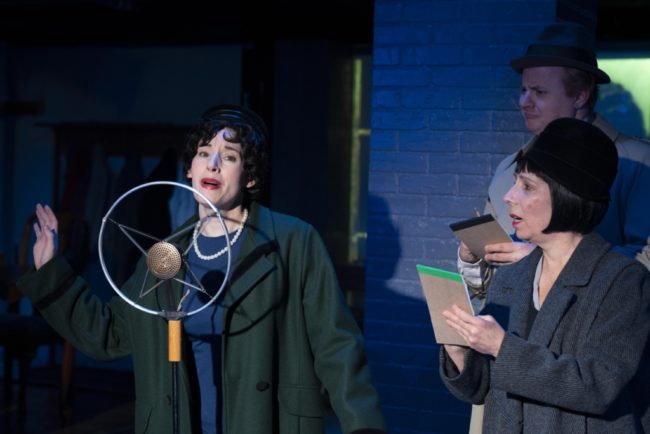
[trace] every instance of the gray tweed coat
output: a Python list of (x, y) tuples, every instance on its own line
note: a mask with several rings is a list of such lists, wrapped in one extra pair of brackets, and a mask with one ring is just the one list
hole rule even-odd
[(610, 246), (596, 233), (584, 237), (555, 283), (532, 324), (530, 322), (533, 278), (542, 251), (538, 248), (521, 262), (499, 269), (491, 285), (486, 306), (481, 314), (492, 314), (507, 332), (497, 357), (493, 358), (471, 350), (466, 353), (464, 370), (460, 375), (442, 347), (440, 357), (440, 374), (446, 386), (457, 398), (477, 404), (485, 404), (484, 433), (650, 433), (650, 389), (648, 337), (650, 332), (650, 274), (642, 265), (610, 250)]

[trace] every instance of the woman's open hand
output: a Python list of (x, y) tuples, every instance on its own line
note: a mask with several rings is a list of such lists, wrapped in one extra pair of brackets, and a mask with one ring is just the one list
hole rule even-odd
[(37, 223), (36, 221), (33, 226), (36, 239), (33, 249), (34, 265), (37, 270), (52, 258), (56, 253), (57, 245), (58, 221), (53, 211), (48, 205), (43, 206), (37, 203), (36, 208)]
[(465, 341), (469, 347), (483, 354), (489, 354), (496, 357), (505, 336), (505, 332), (492, 316), (474, 316), (462, 310), (455, 305), (451, 309), (442, 311), (447, 323), (456, 330)]

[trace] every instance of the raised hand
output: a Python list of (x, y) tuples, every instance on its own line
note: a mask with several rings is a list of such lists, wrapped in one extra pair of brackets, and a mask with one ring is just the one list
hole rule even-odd
[(485, 260), (496, 265), (503, 265), (516, 262), (523, 258), (532, 252), (536, 246), (534, 244), (526, 242), (512, 242), (510, 243), (499, 243), (489, 244), (485, 246)]
[(36, 208), (37, 223), (36, 221), (33, 226), (36, 239), (33, 249), (34, 265), (37, 270), (52, 258), (56, 253), (57, 245), (58, 221), (53, 211), (48, 205), (43, 206), (37, 203)]

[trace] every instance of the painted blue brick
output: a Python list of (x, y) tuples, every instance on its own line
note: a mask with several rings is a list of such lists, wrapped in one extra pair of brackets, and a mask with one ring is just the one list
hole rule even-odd
[(400, 22), (402, 18), (402, 4), (398, 2), (392, 1), (376, 0), (374, 6), (374, 23), (387, 23)]
[[(456, 257), (459, 243), (456, 239), (444, 238), (446, 239), (437, 239), (427, 240), (425, 244), (425, 250), (430, 258), (451, 258)], [(457, 271), (455, 266), (450, 268), (444, 267), (443, 269), (454, 272)], [(473, 214), (468, 214), (463, 217), (471, 216)], [(425, 262), (429, 265), (428, 261)]]
[(483, 110), (432, 110), (429, 116), (429, 124), (431, 129), (465, 131), (469, 130), (480, 131), (484, 131), (490, 129), (490, 113)]
[(469, 86), (480, 87), (489, 87), (492, 83), (492, 70), (490, 67), (468, 66), (463, 66), (449, 67), (442, 66), (431, 68), (429, 79), (432, 86), (458, 86), (465, 87)]
[(410, 25), (379, 25), (374, 27), (374, 43), (376, 46), (391, 45), (419, 44), (426, 44), (430, 43), (430, 30), (429, 26), (423, 25)]
[(373, 128), (411, 130), (415, 130), (424, 128), (427, 122), (427, 118), (426, 114), (420, 111), (392, 110), (393, 111), (384, 110), (380, 111), (376, 109), (373, 113), (371, 122)]
[(386, 131), (379, 129), (373, 129), (371, 133), (370, 148), (373, 152), (381, 150), (396, 150), (398, 147), (398, 136), (397, 132), (393, 131)]
[[(374, 276), (366, 278), (365, 298), (368, 300), (381, 300), (393, 302), (402, 302), (407, 297), (416, 300), (423, 299), (421, 286), (419, 281), (417, 275), (412, 275), (411, 280), (398, 282), (393, 288), (394, 283), (390, 280), (393, 270), (389, 273), (384, 273), (389, 277), (383, 276)], [(393, 268), (396, 260), (377, 258), (370, 256), (373, 260), (367, 261), (377, 267), (384, 265), (389, 268)], [(370, 271), (366, 268), (366, 275)]]
[(545, 0), (539, 1), (515, 1), (491, 2), (478, 1), (472, 2), (472, 7), (466, 9), (464, 17), (467, 21), (481, 21), (479, 22), (494, 21), (496, 17), (500, 21), (512, 22), (523, 21), (545, 21), (551, 19), (555, 16), (555, 2), (550, 2)]
[(452, 154), (433, 154), (429, 156), (430, 160), (429, 164), (431, 168), (430, 173), (441, 174), (490, 174), (490, 165), (489, 154), (474, 154), (470, 155), (454, 153)]
[(463, 48), (452, 46), (428, 46), (426, 47), (411, 47), (403, 50), (402, 59), (402, 63), (405, 65), (460, 65), (463, 61)]
[(431, 80), (431, 75), (429, 71), (421, 68), (403, 68), (397, 69), (375, 68), (373, 72), (373, 83), (375, 88), (385, 86), (411, 87), (428, 85)]
[(387, 398), (381, 402), (389, 406), (398, 406), (403, 403), (402, 407), (414, 409), (415, 408), (422, 408), (431, 411), (443, 412), (447, 411), (452, 412), (464, 411), (468, 404), (461, 403), (455, 398), (445, 389), (434, 388), (428, 389), (421, 387), (404, 387), (397, 384), (390, 385), (384, 385), (378, 390)]
[(431, 258), (430, 266), (446, 270), (455, 270), (457, 266), (457, 262), (456, 255), (454, 255), (452, 260), (450, 256), (450, 258), (440, 259), (442, 258)]
[(494, 89), (472, 88), (462, 89), (462, 107), (468, 109), (493, 110), (518, 110), (518, 104), (519, 88), (500, 88)]
[(423, 0), (421, 1), (408, 1), (404, 3), (403, 16), (405, 21), (418, 21), (435, 23), (444, 21), (457, 20), (461, 15), (462, 2), (456, 1), (437, 1)]
[[(428, 216), (440, 218), (447, 218), (456, 220), (469, 217), (475, 214), (476, 209), (482, 213), (484, 206), (483, 201), (475, 196), (461, 195), (436, 195), (427, 198)], [(448, 237), (443, 239), (449, 239)]]
[(380, 193), (383, 192), (398, 192), (397, 178), (397, 174), (385, 173), (370, 173), (368, 187), (370, 192)]
[(410, 108), (424, 108), (428, 109), (435, 108), (460, 108), (463, 95), (465, 89), (441, 87), (425, 90), (417, 89), (408, 89), (403, 91), (401, 95), (401, 101), (403, 107)]
[[(494, 67), (493, 72), (493, 80), (496, 86), (508, 88), (519, 89), (521, 85), (521, 75), (515, 71), (510, 67), (509, 62), (500, 67)], [(523, 48), (521, 56), (526, 52)], [(514, 95), (518, 98), (518, 92)]]
[[(429, 315), (426, 303), (422, 300), (405, 300), (396, 302), (394, 301), (389, 302), (384, 300), (369, 300), (365, 307), (366, 319), (372, 319), (388, 321), (427, 323), (429, 320)], [(420, 353), (411, 355), (410, 358), (415, 357), (419, 357), (427, 352), (425, 347), (419, 346), (415, 347), (411, 346), (404, 346), (403, 352), (409, 351)], [(435, 347), (435, 342), (428, 342), (428, 347)]]
[(414, 153), (392, 152), (382, 152), (378, 151), (371, 154), (369, 166), (371, 171), (382, 172), (386, 171), (390, 172), (409, 173), (427, 173), (428, 161), (427, 155)]
[(399, 151), (405, 151), (452, 152), (459, 150), (459, 137), (460, 133), (456, 132), (444, 131), (418, 130), (420, 131), (399, 131)]
[(393, 235), (392, 237), (384, 237), (374, 236), (367, 244), (367, 248), (372, 250), (373, 257), (382, 257), (393, 258), (396, 253), (403, 257), (410, 257), (421, 258), (425, 253), (425, 241), (420, 238), (403, 238), (397, 246)]
[[(467, 434), (469, 425), (469, 412), (471, 407), (467, 404), (460, 408), (465, 409), (464, 413), (456, 412), (419, 411), (419, 409), (411, 409), (403, 407), (388, 407), (384, 412), (388, 427), (388, 431), (392, 434)], [(393, 421), (400, 423), (400, 430), (393, 429), (391, 425)]]
[(450, 23), (438, 23), (432, 28), (431, 35), (432, 45), (445, 45), (449, 44), (458, 45), (462, 44), (465, 40), (467, 32), (467, 25), (464, 23), (460, 23), (455, 21)]
[[(482, 209), (488, 183), (495, 166), (506, 153), (519, 147), (528, 137), (515, 105), (521, 77), (509, 67), (509, 60), (524, 53), (527, 43), (535, 39), (542, 23), (554, 19), (555, 0), (531, 1), (378, 0), (376, 6), (372, 128), (368, 233), (368, 249), (366, 261), (366, 345), (370, 364), (381, 397), (389, 431), (393, 434), (467, 433), (470, 406), (454, 399), (442, 386), (437, 370), (437, 351), (415, 266), (422, 263), (455, 271), (457, 241), (448, 227), (449, 222), (472, 215), (473, 208)], [(413, 159), (428, 155), (428, 174), (413, 173)]]
[[(403, 345), (412, 344), (416, 344), (420, 342), (430, 342), (434, 340), (434, 336), (430, 324), (430, 320), (426, 318), (426, 324), (417, 324), (412, 321), (405, 322), (385, 321), (378, 321), (372, 320), (364, 321), (364, 330), (367, 323), (368, 327), (366, 335), (368, 339), (376, 339), (380, 337), (382, 341), (391, 341)], [(403, 354), (391, 356), (398, 359), (395, 364), (413, 367), (414, 370), (417, 369), (414, 359)], [(437, 377), (429, 380), (432, 385), (440, 381)]]
[(380, 194), (375, 193), (368, 196), (368, 202), (367, 206), (368, 210), (368, 215), (373, 216), (377, 218), (386, 218), (394, 213), (390, 204), (391, 200), (397, 197), (401, 197), (401, 195), (389, 194), (384, 193)]
[(409, 216), (397, 216), (396, 221), (396, 226), (401, 236), (406, 237), (410, 236), (415, 237), (449, 237), (447, 221), (429, 217)]
[(491, 179), (491, 175), (482, 176), (478, 175), (469, 175), (467, 176), (460, 177), (460, 191), (464, 192), (462, 194), (481, 196), (485, 195)]
[(399, 189), (400, 193), (440, 194), (450, 194), (457, 193), (457, 177), (450, 175), (398, 175)]
[(387, 213), (406, 215), (425, 215), (426, 213), (427, 207), (422, 195), (394, 194), (384, 194), (379, 200), (368, 197), (368, 211), (369, 215), (381, 213)]
[[(388, 378), (387, 382), (378, 382), (380, 385), (387, 384), (395, 385), (401, 382), (403, 387), (411, 387), (420, 386), (440, 390), (440, 381), (436, 372), (433, 367), (421, 368), (410, 366), (401, 366), (398, 364), (383, 364), (376, 361), (371, 361), (371, 368), (376, 377)], [(396, 342), (402, 341), (399, 335), (389, 341)], [(392, 379), (390, 375), (384, 375), (392, 372)], [(404, 336), (405, 341), (410, 337)], [(371, 328), (370, 332), (374, 332), (374, 328)], [(398, 368), (407, 368), (405, 369), (396, 369)]]
[(395, 47), (375, 47), (373, 51), (373, 65), (377, 66), (396, 65), (400, 64), (400, 52), (399, 48)]
[[(498, 45), (505, 48), (513, 46), (519, 46), (523, 53), (529, 42), (535, 40), (543, 25), (517, 22), (506, 22), (496, 24), (493, 22), (486, 24), (480, 23), (476, 23), (469, 25), (462, 25), (465, 30), (464, 38), (461, 42), (469, 44)], [(547, 21), (553, 21), (553, 16), (549, 16)]]
[(509, 153), (514, 152), (520, 148), (522, 144), (527, 141), (527, 135), (523, 132), (491, 132), (470, 131), (464, 132), (460, 135), (460, 149), (462, 153)]
[(372, 104), (373, 108), (398, 108), (400, 105), (400, 92), (397, 90), (375, 90), (372, 95)]
[(518, 47), (488, 46), (472, 46), (464, 49), (462, 59), (464, 64), (475, 65), (504, 65), (509, 63), (511, 59), (518, 57), (521, 51)]
[(368, 214), (368, 233), (373, 235), (372, 239), (367, 240), (370, 244), (376, 239), (380, 239), (383, 237), (393, 237), (398, 236), (394, 214), (388, 215), (383, 215)]
[(527, 131), (521, 113), (517, 111), (495, 111), (492, 115), (492, 130), (496, 131), (513, 132), (523, 132)]

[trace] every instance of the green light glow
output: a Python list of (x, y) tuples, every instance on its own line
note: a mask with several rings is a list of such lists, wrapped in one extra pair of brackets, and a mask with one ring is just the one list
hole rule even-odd
[(650, 58), (599, 58), (598, 65), (601, 69), (607, 72), (611, 79), (612, 83), (621, 85), (625, 90), (629, 92), (634, 103), (641, 112), (646, 138), (650, 133), (650, 82), (647, 77), (650, 77)]

